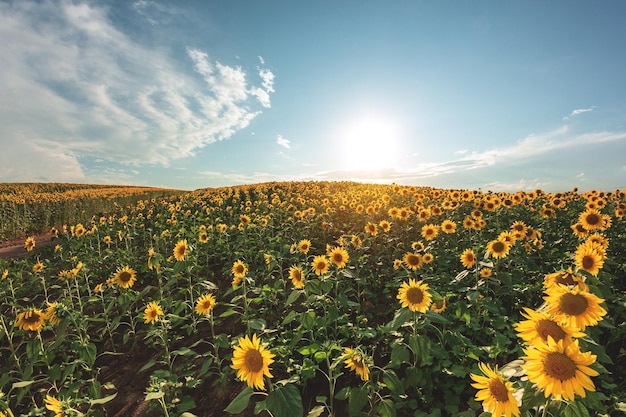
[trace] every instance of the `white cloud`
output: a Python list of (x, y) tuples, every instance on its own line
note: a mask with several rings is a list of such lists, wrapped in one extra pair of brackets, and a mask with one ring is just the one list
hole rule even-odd
[[(255, 98), (262, 107), (270, 107), (270, 95), (273, 91), (273, 73), (263, 69), (256, 75), (263, 88), (251, 84), (242, 68), (224, 64), (212, 59), (203, 50), (188, 48), (188, 61), (175, 60), (164, 48), (141, 45), (114, 26), (104, 8), (88, 3), (57, 1), (22, 1), (11, 3), (0, 2), (0, 54), (4, 66), (0, 74), (0, 142), (3, 166), (0, 172), (0, 180), (13, 181), (35, 178), (42, 180), (80, 181), (85, 176), (80, 157), (98, 158), (130, 165), (155, 164), (166, 166), (173, 160), (193, 155), (197, 150), (213, 142), (226, 139), (247, 126), (261, 111), (253, 109)], [(135, 9), (144, 9), (153, 2), (135, 2)]]
[(265, 63), (265, 61), (263, 57), (262, 56), (258, 56), (259, 61), (261, 65), (264, 65)]
[(276, 143), (279, 145), (284, 147), (288, 149), (290, 148), (290, 141), (279, 134), (277, 137), (277, 139)]
[(593, 107), (587, 108), (575, 109), (571, 112), (569, 116), (566, 116), (562, 119), (565, 120), (578, 115), (583, 113), (590, 112), (594, 110), (596, 106), (591, 106)]

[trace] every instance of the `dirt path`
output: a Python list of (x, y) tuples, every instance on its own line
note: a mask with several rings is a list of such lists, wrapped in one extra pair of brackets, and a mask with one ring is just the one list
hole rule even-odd
[[(26, 237), (19, 239), (14, 239), (0, 243), (0, 259), (10, 259), (25, 257), (28, 253), (24, 247), (24, 244)], [(33, 236), (35, 240), (36, 244), (34, 251), (37, 251), (37, 248), (44, 246), (48, 246), (53, 244), (52, 235), (51, 233), (46, 233)]]

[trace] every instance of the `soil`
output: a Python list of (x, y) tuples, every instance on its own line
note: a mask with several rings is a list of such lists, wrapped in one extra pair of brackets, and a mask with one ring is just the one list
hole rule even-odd
[[(24, 244), (26, 237), (8, 240), (0, 243), (0, 259), (13, 259), (25, 257), (28, 253), (24, 247)], [(54, 242), (52, 233), (46, 233), (42, 234), (33, 235), (36, 243), (34, 250), (35, 251), (42, 247), (53, 245)]]

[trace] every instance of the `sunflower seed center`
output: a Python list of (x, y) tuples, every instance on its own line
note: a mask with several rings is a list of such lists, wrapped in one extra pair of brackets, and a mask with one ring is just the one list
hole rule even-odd
[(564, 338), (566, 334), (560, 326), (554, 322), (550, 320), (545, 319), (537, 322), (536, 328), (538, 333), (544, 341), (547, 341), (548, 336), (551, 336), (557, 342)]
[(586, 298), (583, 295), (577, 294), (566, 293), (561, 296), (559, 300), (559, 306), (560, 310), (566, 314), (574, 316), (580, 315), (586, 311), (588, 307), (588, 303)]
[(125, 282), (131, 281), (130, 280), (131, 278), (131, 274), (129, 272), (125, 271), (123, 271), (119, 276), (120, 281)]
[(424, 297), (422, 290), (418, 288), (412, 287), (407, 291), (406, 296), (409, 302), (413, 305), (421, 303)]
[(564, 353), (556, 352), (552, 352), (546, 356), (543, 363), (546, 374), (561, 381), (568, 380), (575, 377), (576, 371), (576, 365), (572, 359)]
[(263, 365), (263, 358), (261, 354), (257, 349), (251, 349), (246, 352), (245, 357), (245, 363), (247, 368), (252, 372), (258, 372), (262, 369)]
[(497, 379), (492, 379), (489, 384), (489, 389), (492, 396), (494, 398), (499, 402), (507, 402), (509, 398), (508, 397), (508, 390), (504, 382)]

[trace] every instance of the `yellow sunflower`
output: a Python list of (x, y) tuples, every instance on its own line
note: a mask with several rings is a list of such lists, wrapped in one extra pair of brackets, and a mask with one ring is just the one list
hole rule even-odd
[(602, 214), (598, 210), (594, 209), (589, 209), (579, 215), (578, 222), (588, 231), (598, 229), (604, 227), (604, 222)]
[(244, 262), (240, 260), (236, 260), (233, 264), (231, 271), (234, 277), (237, 278), (243, 278), (246, 274), (248, 270), (248, 269)]
[(555, 341), (559, 341), (566, 337), (575, 338), (585, 337), (585, 334), (574, 327), (562, 323), (552, 315), (543, 311), (535, 311), (528, 308), (524, 308), (524, 312), (521, 313), (527, 320), (516, 323), (514, 326), (520, 338), (524, 340), (527, 344), (534, 345), (541, 343), (547, 343), (548, 337), (552, 337)]
[(493, 417), (499, 417), (504, 416), (506, 417), (515, 416), (519, 417), (520, 414), (517, 401), (513, 395), (515, 391), (513, 388), (513, 383), (509, 381), (505, 381), (498, 371), (497, 364), (494, 371), (489, 365), (479, 362), (478, 366), (483, 375), (470, 374), (471, 379), (476, 382), (470, 385), (478, 391), (475, 396), (476, 401), (481, 401), (484, 409), (492, 414)]
[(481, 268), (480, 271), (480, 276), (484, 278), (490, 277), (492, 274), (492, 269), (490, 268)]
[(145, 317), (144, 323), (147, 324), (154, 323), (158, 321), (160, 316), (165, 315), (161, 307), (158, 302), (150, 302), (147, 306), (144, 311), (144, 319)]
[(196, 305), (195, 310), (197, 314), (202, 315), (208, 316), (211, 312), (213, 308), (216, 304), (216, 298), (211, 294), (205, 294), (198, 299)]
[(346, 265), (349, 258), (348, 252), (344, 248), (340, 247), (334, 247), (329, 253), (329, 257), (332, 263), (333, 263), (339, 268), (344, 268)]
[(400, 287), (396, 298), (400, 300), (401, 306), (415, 312), (425, 313), (428, 309), (432, 301), (431, 294), (428, 292), (429, 286), (421, 281), (416, 281), (413, 279), (409, 279), (409, 283), (403, 282)]
[(115, 281), (119, 287), (124, 288), (131, 288), (136, 280), (136, 271), (127, 265), (123, 268), (118, 268), (114, 276)]
[(432, 262), (434, 259), (434, 255), (431, 253), (424, 253), (422, 256), (422, 260), (424, 264), (428, 264)]
[(437, 225), (431, 224), (427, 224), (422, 227), (421, 235), (427, 240), (431, 240), (435, 238), (438, 234), (439, 230), (439, 226)]
[(505, 258), (508, 254), (510, 249), (510, 245), (506, 242), (498, 240), (493, 240), (488, 243), (487, 247), (487, 251), (492, 257), (497, 258)]
[(521, 358), (527, 362), (521, 366), (525, 371), (530, 382), (537, 384), (539, 389), (544, 390), (544, 396), (559, 400), (573, 401), (576, 394), (586, 398), (586, 391), (595, 391), (595, 386), (590, 377), (599, 375), (597, 371), (588, 366), (596, 362), (596, 356), (588, 352), (581, 352), (577, 340), (565, 338), (557, 342), (549, 336), (547, 343), (541, 343), (536, 346), (523, 349), (526, 356)]
[(319, 276), (323, 275), (328, 272), (329, 266), (329, 262), (325, 255), (320, 255), (316, 256), (315, 256), (312, 262), (312, 268), (315, 274)]
[(408, 268), (415, 270), (419, 269), (422, 265), (422, 259), (421, 255), (414, 253), (409, 253), (411, 252), (407, 253), (406, 253), (403, 259)]
[(24, 245), (25, 249), (29, 252), (33, 250), (36, 244), (35, 239), (31, 236), (26, 238)]
[(110, 245), (112, 241), (111, 237), (108, 235), (107, 235), (103, 237), (103, 242), (108, 245)]
[(430, 308), (433, 312), (437, 313), (441, 313), (446, 310), (446, 299), (444, 296), (443, 298), (435, 302), (433, 302)]
[(44, 268), (44, 264), (41, 262), (37, 262), (33, 267), (32, 269), (34, 273), (38, 273), (42, 271)]
[(465, 268), (471, 268), (475, 265), (476, 259), (475, 252), (471, 249), (467, 249), (460, 255), (460, 260), (462, 264)]
[(64, 406), (63, 402), (54, 397), (50, 396), (51, 395), (47, 395), (44, 401), (46, 409), (55, 413), (54, 417), (65, 417), (65, 413), (63, 412)]
[(204, 243), (208, 242), (209, 238), (208, 235), (205, 231), (201, 231), (200, 233), (199, 231), (198, 238), (199, 242)]
[(366, 363), (363, 355), (360, 351), (349, 348), (344, 348), (344, 361), (345, 367), (358, 374), (363, 381), (369, 381), (369, 369)]
[(555, 286), (560, 285), (564, 285), (570, 287), (576, 286), (584, 290), (588, 291), (588, 286), (584, 282), (583, 278), (574, 274), (573, 273), (571, 267), (566, 271), (559, 271), (545, 275), (543, 285), (545, 290), (549, 290)]
[(304, 287), (304, 273), (301, 267), (295, 265), (290, 267), (289, 272), (289, 276), (295, 288), (296, 288), (300, 289)]
[(355, 249), (360, 249), (362, 246), (362, 241), (360, 237), (356, 235), (352, 235), (351, 239), (351, 243)]
[(512, 232), (517, 232), (521, 234), (525, 237), (528, 227), (523, 221), (514, 221), (510, 228)]
[(595, 326), (608, 313), (600, 305), (604, 300), (589, 292), (576, 287), (571, 288), (561, 285), (554, 287), (547, 291), (544, 299), (548, 305), (546, 310), (549, 314), (553, 314), (563, 323), (577, 328), (583, 332), (587, 326)]
[(2, 274), (1, 279), (3, 280), (7, 278), (9, 274), (9, 270), (7, 269), (5, 269)]
[(232, 362), (231, 368), (237, 370), (237, 377), (251, 388), (265, 389), (263, 375), (269, 378), (273, 378), (269, 367), (274, 361), (274, 355), (262, 345), (259, 338), (254, 333), (252, 340), (247, 336), (239, 338), (239, 345), (234, 347)]
[(378, 233), (378, 228), (376, 224), (369, 222), (364, 226), (364, 231), (372, 236), (376, 236)]
[(27, 330), (40, 332), (44, 326), (47, 318), (46, 314), (40, 310), (35, 308), (31, 308), (17, 315), (15, 324), (14, 326), (19, 328), (25, 331)]
[(189, 251), (189, 247), (186, 239), (181, 239), (183, 240), (178, 241), (173, 251), (174, 258), (178, 261), (184, 261)]
[(598, 275), (600, 269), (603, 267), (605, 254), (604, 249), (599, 245), (592, 242), (586, 242), (578, 246), (574, 258), (574, 263), (579, 270), (583, 270), (594, 276)]
[(297, 245), (299, 251), (304, 254), (307, 254), (308, 252), (311, 247), (311, 241), (307, 239), (301, 239)]
[(390, 222), (386, 220), (383, 220), (379, 222), (379, 225), (383, 231), (384, 232), (386, 233), (390, 231), (391, 227), (391, 223)]
[(48, 306), (45, 313), (46, 319), (50, 325), (56, 325), (60, 323), (62, 319), (58, 316), (57, 311), (61, 309), (61, 308), (58, 302), (49, 303), (48, 301)]
[(456, 223), (450, 220), (444, 220), (441, 225), (441, 229), (444, 233), (449, 234), (455, 233), (456, 229)]

